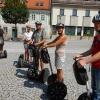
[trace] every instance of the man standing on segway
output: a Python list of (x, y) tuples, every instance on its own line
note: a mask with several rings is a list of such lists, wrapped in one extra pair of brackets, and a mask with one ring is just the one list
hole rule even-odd
[(94, 37), (94, 40), (90, 49), (83, 53), (79, 54), (73, 57), (75, 58), (73, 59), (78, 58), (85, 57), (91, 55), (92, 55), (92, 56), (88, 58), (83, 60), (84, 59), (80, 59), (77, 64), (79, 67), (82, 67), (86, 65), (87, 64), (92, 63), (91, 72), (91, 78), (92, 82), (91, 80), (91, 86), (92, 90), (93, 100), (100, 100), (100, 13), (96, 15), (95, 15), (92, 20), (93, 24), (94, 22), (94, 26), (95, 30), (99, 33)]
[[(4, 31), (1, 27), (1, 24), (0, 26), (0, 38), (1, 38), (5, 39), (7, 35), (5, 31), (4, 33)], [(3, 44), (0, 49), (3, 51), (4, 46), (3, 45), (5, 44)], [(3, 41), (3, 43), (4, 43), (4, 42)]]
[[(41, 72), (44, 68), (44, 64), (41, 58), (41, 52), (40, 47), (43, 46), (44, 42), (46, 42), (46, 31), (45, 30), (41, 28), (42, 22), (38, 21), (35, 22), (36, 28), (35, 32), (34, 30), (31, 40), (26, 44), (29, 44), (33, 42), (34, 42), (34, 44), (39, 50), (39, 58), (40, 60)], [(40, 68), (36, 69), (39, 70), (39, 69)]]
[(57, 25), (56, 23), (56, 28), (59, 36), (57, 37), (51, 42), (43, 46), (42, 49), (50, 47), (56, 47), (55, 54), (55, 64), (57, 71), (57, 79), (56, 80), (60, 82), (62, 82), (63, 78), (63, 74), (62, 67), (64, 66), (65, 58), (65, 50), (67, 41), (67, 37), (66, 36), (63, 32), (64, 28), (64, 24), (60, 23), (58, 23)]

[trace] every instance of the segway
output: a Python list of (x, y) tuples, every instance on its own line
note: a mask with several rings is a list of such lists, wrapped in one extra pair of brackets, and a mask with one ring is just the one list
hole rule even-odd
[(29, 69), (28, 67), (27, 75), (29, 79), (33, 79), (38, 81), (42, 81), (40, 82), (45, 83), (46, 82), (48, 77), (50, 74), (49, 69), (48, 68), (44, 68), (40, 74), (38, 70), (37, 71), (39, 64), (39, 51), (32, 43), (31, 46), (30, 44), (28, 49), (29, 51), (29, 55), (33, 57), (34, 58), (33, 63), (30, 67)]
[(65, 97), (67, 93), (67, 89), (66, 85), (62, 82), (57, 82), (56, 80), (57, 74), (53, 74), (53, 72), (50, 58), (47, 48), (41, 51), (41, 56), (44, 63), (49, 63), (51, 71), (51, 74), (48, 78), (47, 82), (48, 86), (47, 90), (47, 94), (50, 99), (51, 100), (63, 100)]
[(0, 58), (7, 58), (7, 51), (6, 50), (2, 51), (2, 47), (4, 44), (4, 38), (0, 37)]
[[(18, 66), (21, 68), (25, 68), (23, 67), (27, 68), (31, 65), (33, 61), (30, 59), (28, 61), (28, 63), (25, 59), (24, 54), (20, 54), (19, 58), (18, 59)], [(28, 44), (27, 46), (26, 41), (24, 41), (24, 48), (27, 49), (28, 49)], [(30, 58), (30, 56), (28, 57)], [(26, 53), (26, 52), (25, 51), (25, 53)]]
[(91, 94), (88, 81), (89, 79), (87, 74), (87, 70), (83, 67), (84, 68), (79, 68), (77, 65), (77, 61), (80, 59), (76, 58), (75, 59), (75, 63), (74, 61), (73, 67), (74, 75), (76, 80), (79, 85), (86, 85), (86, 90), (88, 91), (84, 93), (79, 96), (77, 100), (94, 100), (92, 98), (92, 94)]

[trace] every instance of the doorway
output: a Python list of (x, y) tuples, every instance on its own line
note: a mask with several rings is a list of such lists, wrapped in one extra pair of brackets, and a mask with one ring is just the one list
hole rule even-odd
[(77, 27), (77, 35), (80, 35), (81, 36), (82, 27)]

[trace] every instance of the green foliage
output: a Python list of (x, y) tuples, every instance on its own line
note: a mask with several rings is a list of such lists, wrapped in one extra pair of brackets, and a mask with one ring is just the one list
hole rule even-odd
[(28, 21), (29, 16), (29, 12), (27, 8), (25, 3), (20, 2), (20, 0), (5, 0), (5, 5), (1, 10), (1, 14), (3, 19), (5, 23), (10, 23), (15, 24), (20, 23), (21, 24), (22, 23), (23, 24)]

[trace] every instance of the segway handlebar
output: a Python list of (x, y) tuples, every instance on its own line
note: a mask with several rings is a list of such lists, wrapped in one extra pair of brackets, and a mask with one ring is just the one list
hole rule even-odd
[[(82, 60), (83, 59), (79, 59), (77, 56), (75, 59), (74, 57), (75, 62), (80, 61), (78, 60)], [(86, 67), (84, 66), (83, 66), (84, 69)], [(78, 68), (82, 68), (83, 67), (78, 67)]]

